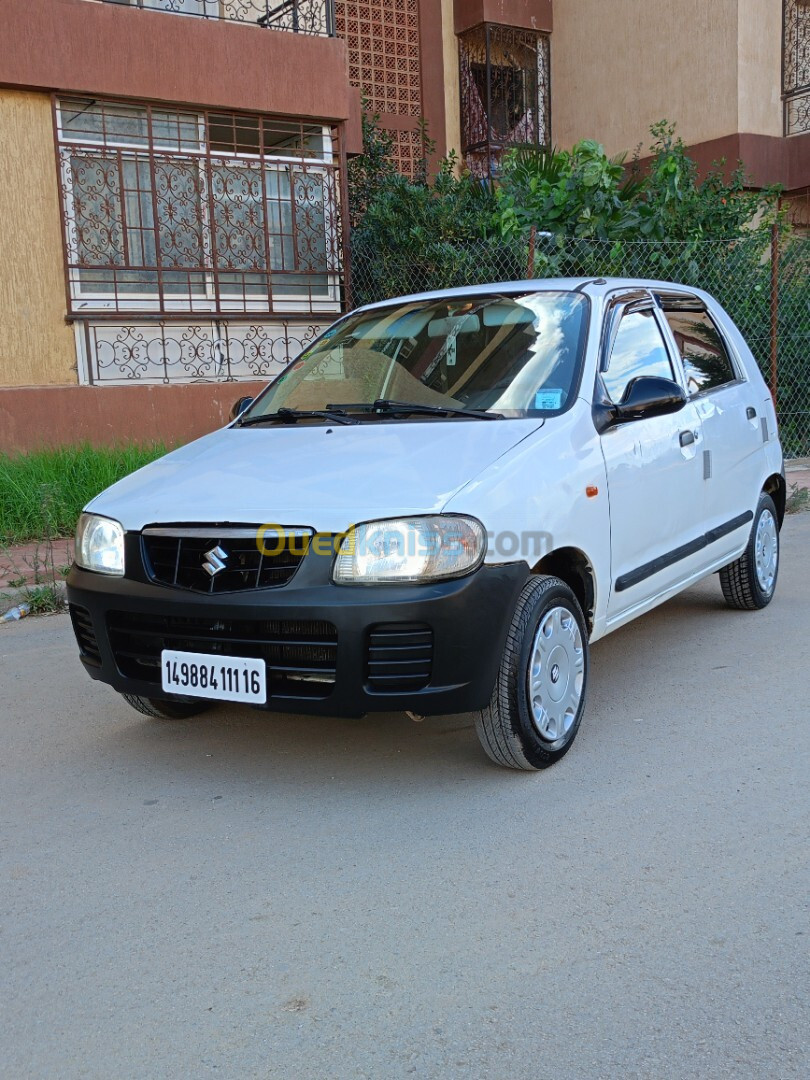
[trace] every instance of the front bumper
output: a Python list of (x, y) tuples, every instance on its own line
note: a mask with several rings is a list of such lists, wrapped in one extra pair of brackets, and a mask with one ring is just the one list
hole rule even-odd
[(151, 698), (173, 698), (161, 690), (159, 656), (162, 648), (264, 657), (268, 664), (268, 710), (358, 717), (368, 712), (409, 710), (425, 716), (483, 709), (490, 699), (513, 611), (529, 572), (525, 563), (484, 566), (462, 579), (420, 586), (336, 586), (330, 581), (331, 561), (309, 552), (292, 581), (283, 587), (208, 595), (156, 584), (144, 577), (109, 578), (74, 566), (68, 578), (68, 597), (83, 664), (90, 675), (120, 691)]

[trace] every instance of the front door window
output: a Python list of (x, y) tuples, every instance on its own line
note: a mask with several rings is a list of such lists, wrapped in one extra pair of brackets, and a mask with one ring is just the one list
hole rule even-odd
[(672, 364), (652, 310), (628, 313), (621, 319), (612, 350), (608, 368), (602, 377), (610, 399), (615, 403), (621, 402), (631, 381), (640, 376), (653, 376), (674, 380)]

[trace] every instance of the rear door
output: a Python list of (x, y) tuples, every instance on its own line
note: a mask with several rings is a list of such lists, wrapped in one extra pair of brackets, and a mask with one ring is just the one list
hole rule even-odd
[[(610, 505), (612, 585), (607, 614), (609, 622), (672, 587), (700, 565), (700, 546), (695, 542), (705, 534), (701, 423), (696, 406), (691, 402), (674, 414), (629, 421), (610, 428), (600, 438), (607, 472)], [(631, 380), (641, 375), (658, 376), (682, 383), (682, 376), (668, 349), (660, 312), (651, 297), (614, 306), (606, 329), (600, 377), (609, 400), (618, 404)]]
[(735, 551), (749, 528), (763, 479), (763, 421), (765, 414), (757, 387), (748, 381), (721, 329), (704, 304), (697, 299), (677, 301), (662, 298), (664, 313), (683, 363), (687, 393), (699, 415), (703, 433), (702, 466), (706, 484), (707, 532), (718, 538), (711, 544), (711, 555), (718, 557)]

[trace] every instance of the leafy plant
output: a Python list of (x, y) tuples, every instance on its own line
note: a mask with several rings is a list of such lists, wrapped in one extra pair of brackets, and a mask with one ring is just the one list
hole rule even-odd
[(351, 159), (348, 165), (348, 183), (350, 228), (354, 229), (359, 225), (368, 207), (387, 183), (397, 172), (393, 157), (394, 143), (393, 136), (379, 127), (379, 115), (370, 115), (366, 110), (367, 100), (364, 96), (362, 121), (363, 153)]
[(525, 233), (533, 226), (558, 235), (603, 239), (624, 235), (639, 229), (640, 215), (636, 203), (641, 186), (637, 177), (626, 178), (624, 166), (626, 155), (609, 158), (600, 144), (592, 140), (582, 140), (571, 151), (516, 149), (506, 155), (496, 191), (495, 225), (505, 238)]
[(704, 179), (699, 181), (697, 166), (682, 140), (675, 135), (675, 126), (664, 120), (650, 127), (653, 140), (651, 147), (652, 159), (646, 174), (642, 176), (636, 162), (634, 173), (639, 178), (639, 230), (642, 236), (652, 239), (676, 241), (727, 240), (756, 231), (768, 230), (776, 217), (776, 198), (780, 189), (751, 190), (747, 187), (744, 164), (740, 161), (727, 181), (724, 174), (725, 160), (717, 161)]
[(24, 591), (24, 600), (30, 607), (31, 614), (49, 614), (63, 610), (65, 606), (65, 596), (56, 582), (27, 587)]
[(790, 485), (789, 493), (786, 502), (786, 513), (796, 513), (810, 508), (810, 492), (807, 487), (801, 487), (796, 483)]
[(496, 225), (503, 236), (525, 233), (531, 226), (560, 236), (605, 240), (637, 240), (696, 243), (707, 240), (734, 238), (769, 229), (776, 216), (776, 190), (752, 191), (747, 188), (744, 167), (740, 164), (727, 181), (724, 175), (725, 161), (718, 162), (701, 182), (697, 166), (670, 122), (662, 121), (652, 126), (651, 162), (644, 172), (637, 157), (628, 171), (625, 154), (609, 158), (601, 145), (593, 140), (582, 140), (571, 151), (518, 149), (505, 155), (496, 195)]
[(493, 236), (492, 219), (495, 203), (491, 190), (468, 174), (459, 175), (457, 158), (452, 153), (442, 160), (434, 177), (428, 175), (427, 163), (435, 148), (424, 124), (419, 128), (423, 154), (413, 181), (399, 174), (384, 158), (391, 149), (390, 137), (379, 128), (377, 116), (364, 121), (364, 154), (351, 165), (349, 178), (350, 214), (353, 225), (351, 241), (354, 303), (364, 303), (388, 295), (411, 292), (430, 287), (430, 282), (437, 277), (449, 284), (464, 284), (476, 267), (481, 270), (480, 244)]

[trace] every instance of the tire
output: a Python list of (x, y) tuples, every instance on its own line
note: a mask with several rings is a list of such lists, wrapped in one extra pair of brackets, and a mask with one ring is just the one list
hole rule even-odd
[[(571, 747), (578, 731), (585, 703), (589, 666), (587, 631), (584, 617), (574, 593), (561, 579), (551, 576), (537, 576), (528, 581), (518, 599), (490, 703), (476, 715), (476, 731), (484, 750), (495, 763), (510, 768), (528, 771), (540, 770), (558, 761)], [(564, 678), (565, 685), (560, 694), (560, 684)]]
[(122, 698), (137, 711), (142, 714), (153, 718), (173, 720), (190, 718), (206, 711), (211, 707), (209, 703), (203, 700), (189, 701), (178, 701), (149, 698), (125, 693), (121, 693)]
[(773, 597), (778, 576), (780, 551), (778, 517), (776, 508), (770, 495), (764, 492), (760, 496), (747, 547), (741, 556), (720, 571), (720, 580), (724, 598), (730, 607), (740, 610), (757, 610), (766, 607)]

